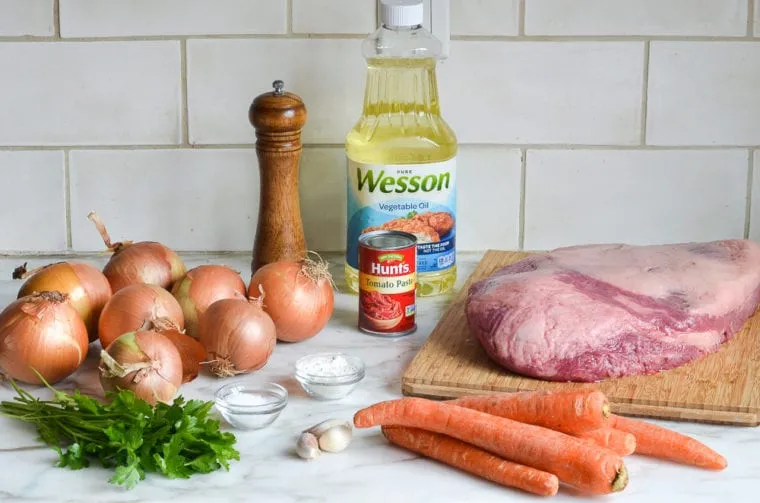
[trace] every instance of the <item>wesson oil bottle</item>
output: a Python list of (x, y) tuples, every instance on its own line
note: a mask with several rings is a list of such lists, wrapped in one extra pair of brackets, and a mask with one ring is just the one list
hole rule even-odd
[(455, 237), (456, 233), (456, 167), (457, 141), (454, 133), (441, 117), (436, 78), (436, 64), (441, 52), (441, 43), (422, 27), (423, 15), (422, 0), (383, 0), (381, 7), (382, 26), (363, 42), (363, 52), (368, 68), (362, 116), (347, 136), (347, 236), (346, 281), (353, 291), (358, 291), (358, 239), (362, 233), (376, 229), (399, 230), (414, 234), (418, 241), (418, 294), (422, 296), (436, 295), (452, 289), (456, 279)]

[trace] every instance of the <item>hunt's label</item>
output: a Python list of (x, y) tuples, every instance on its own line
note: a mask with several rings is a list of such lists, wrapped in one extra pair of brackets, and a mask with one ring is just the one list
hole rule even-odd
[(416, 248), (410, 236), (410, 245), (402, 249), (380, 250), (360, 243), (359, 254), (359, 328), (366, 332), (382, 335), (402, 335), (412, 332), (416, 327), (415, 319), (416, 311)]
[(417, 239), (417, 273), (442, 272), (455, 265), (456, 217), (456, 157), (443, 162), (424, 164), (377, 165), (363, 164), (348, 160), (347, 192), (347, 263), (355, 269), (359, 269), (358, 241), (361, 234), (374, 230), (396, 230), (413, 234)]

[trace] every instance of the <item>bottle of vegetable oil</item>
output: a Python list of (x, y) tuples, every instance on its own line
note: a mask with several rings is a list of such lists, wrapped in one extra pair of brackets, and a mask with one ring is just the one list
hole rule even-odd
[(346, 147), (348, 160), (347, 193), (347, 251), (345, 271), (348, 285), (353, 291), (358, 291), (358, 239), (364, 232), (381, 229), (406, 231), (417, 236), (418, 294), (422, 296), (436, 295), (453, 289), (456, 278), (455, 236), (456, 232), (456, 165), (457, 143), (455, 135), (441, 116), (436, 79), (436, 64), (441, 52), (441, 43), (422, 27), (423, 17), (423, 0), (381, 0), (381, 27), (363, 42), (363, 53), (368, 66), (363, 111), (361, 118), (347, 136)]

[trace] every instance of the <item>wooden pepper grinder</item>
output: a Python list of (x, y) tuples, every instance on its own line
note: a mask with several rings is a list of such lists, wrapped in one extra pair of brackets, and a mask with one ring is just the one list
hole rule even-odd
[(278, 80), (273, 83), (274, 90), (255, 97), (249, 109), (249, 119), (256, 132), (256, 149), (259, 163), (260, 181), (260, 199), (258, 221), (253, 252), (252, 273), (262, 266), (277, 261), (297, 261), (305, 257), (306, 247), (300, 210), (298, 185), (299, 177), (299, 164), (302, 150), (301, 131), (306, 121), (307, 115), (304, 103), (297, 95), (284, 91), (284, 83)]

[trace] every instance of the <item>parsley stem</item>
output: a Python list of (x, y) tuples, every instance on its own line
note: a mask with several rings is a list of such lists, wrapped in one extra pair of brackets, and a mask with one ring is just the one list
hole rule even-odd
[(97, 460), (104, 466), (116, 470), (110, 482), (132, 488), (145, 477), (146, 472), (158, 472), (170, 478), (187, 478), (196, 473), (207, 473), (221, 469), (228, 469), (230, 461), (239, 459), (239, 453), (233, 446), (236, 440), (233, 434), (219, 431), (219, 421), (208, 416), (214, 403), (177, 397), (172, 404), (160, 403), (154, 407), (136, 396), (132, 391), (124, 390), (108, 394), (106, 404), (76, 392), (68, 394), (48, 386), (54, 393), (54, 401), (40, 400), (10, 381), (18, 395), (13, 401), (0, 402), (0, 414), (36, 425), (41, 441), (52, 447), (60, 457), (59, 466), (77, 469), (89, 466), (90, 460)]

